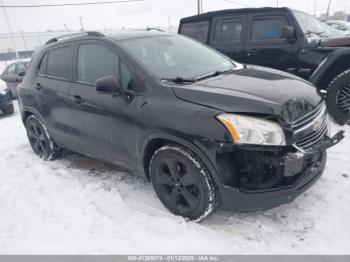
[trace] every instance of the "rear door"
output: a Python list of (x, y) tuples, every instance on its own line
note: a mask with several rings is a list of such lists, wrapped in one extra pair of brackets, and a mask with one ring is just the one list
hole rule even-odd
[(217, 17), (213, 19), (213, 22), (210, 39), (210, 45), (222, 53), (228, 56), (234, 60), (240, 62), (245, 62), (244, 49), (246, 38), (245, 40), (246, 22), (246, 15), (233, 15), (231, 16)]
[(55, 140), (60, 146), (73, 150), (79, 149), (79, 143), (74, 139), (73, 135), (74, 129), (73, 130), (74, 123), (70, 109), (71, 105), (71, 102), (68, 95), (71, 84), (72, 74), (73, 48), (74, 43), (68, 43), (60, 46), (49, 49), (43, 56), (39, 65), (38, 72), (38, 77), (35, 79), (34, 86), (38, 103), (37, 109), (42, 116), (44, 117)]
[(247, 63), (269, 67), (282, 70), (293, 73), (295, 73), (298, 61), (297, 58), (298, 45), (296, 41), (292, 43), (282, 38), (282, 29), (286, 26), (292, 26), (291, 20), (286, 13), (281, 12), (279, 13), (273, 12), (275, 13), (251, 14), (249, 17), (249, 31), (247, 32), (246, 59)]

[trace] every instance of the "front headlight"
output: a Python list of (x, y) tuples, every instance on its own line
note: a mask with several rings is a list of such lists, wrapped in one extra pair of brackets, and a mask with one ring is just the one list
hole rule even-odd
[(286, 144), (285, 139), (284, 133), (280, 125), (270, 121), (257, 118), (238, 115), (232, 114), (221, 114), (217, 116), (218, 120), (223, 123), (230, 132), (234, 141), (238, 144), (250, 144), (261, 145), (282, 146)]

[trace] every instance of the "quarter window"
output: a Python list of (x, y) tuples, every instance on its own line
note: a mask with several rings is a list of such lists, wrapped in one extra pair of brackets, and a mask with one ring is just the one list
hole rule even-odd
[(90, 83), (93, 84), (99, 79), (106, 76), (113, 76), (118, 80), (118, 56), (106, 47), (100, 45), (94, 44), (84, 44), (79, 47), (78, 55), (77, 68), (77, 80), (80, 82)]
[(278, 17), (274, 18), (257, 18), (253, 20), (252, 29), (252, 40), (258, 41), (261, 40), (268, 40), (281, 39), (283, 26), (284, 27), (288, 25), (288, 24), (287, 20), (283, 17)]
[(68, 79), (69, 77), (69, 68), (68, 64), (70, 64), (71, 58), (71, 49), (68, 45), (67, 47), (62, 47), (49, 51), (48, 55), (46, 75), (52, 77), (64, 79)]
[(122, 61), (120, 65), (121, 76), (121, 80), (122, 88), (126, 90), (132, 90), (133, 88), (133, 80), (131, 72), (127, 66), (126, 66)]
[(181, 34), (192, 38), (204, 43), (206, 43), (208, 38), (209, 26), (209, 22), (207, 21), (203, 21), (199, 22), (189, 23), (184, 23), (181, 28)]

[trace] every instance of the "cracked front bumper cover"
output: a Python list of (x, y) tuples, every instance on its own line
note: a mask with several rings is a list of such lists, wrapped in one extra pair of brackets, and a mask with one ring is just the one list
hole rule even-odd
[[(233, 211), (251, 211), (262, 210), (271, 208), (290, 203), (314, 184), (323, 173), (325, 168), (327, 156), (326, 150), (340, 142), (344, 137), (344, 132), (340, 131), (334, 137), (325, 139), (322, 144), (314, 147), (309, 151), (302, 153), (302, 158), (306, 158), (317, 154), (321, 155), (320, 159), (302, 171), (298, 178), (292, 185), (275, 188), (247, 191), (240, 191), (239, 189), (228, 186), (224, 186), (221, 195), (222, 202), (221, 209)], [(300, 156), (296, 159), (293, 159), (288, 166), (292, 169), (298, 169), (298, 165), (300, 165)], [(284, 169), (284, 176), (289, 176), (294, 175), (295, 171)]]

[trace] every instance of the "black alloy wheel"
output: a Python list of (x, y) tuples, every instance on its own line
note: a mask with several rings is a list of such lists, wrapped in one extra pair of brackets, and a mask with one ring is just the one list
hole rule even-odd
[(27, 135), (31, 146), (35, 153), (40, 157), (45, 160), (53, 160), (58, 152), (58, 147), (51, 138), (49, 134), (45, 125), (35, 116), (31, 114), (26, 121)]
[(348, 70), (343, 72), (333, 79), (329, 85), (327, 92), (326, 103), (327, 101), (327, 108), (329, 113), (337, 123), (342, 125), (350, 122), (350, 70)]
[(340, 110), (350, 118), (350, 84), (349, 84), (340, 89), (340, 90), (337, 96), (337, 103), (339, 107)]
[(215, 206), (216, 198), (216, 191), (211, 177), (208, 172), (197, 158), (190, 151), (178, 146), (165, 146), (158, 150), (154, 155), (151, 161), (150, 171), (152, 184), (158, 196), (162, 202), (172, 213), (182, 216), (191, 220), (201, 220), (212, 212)]

